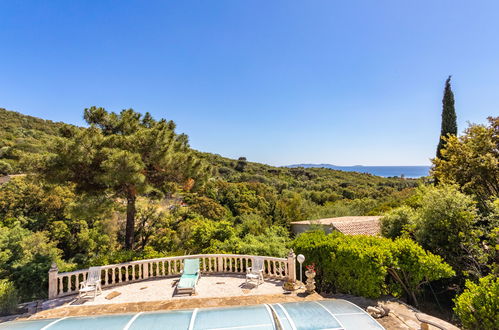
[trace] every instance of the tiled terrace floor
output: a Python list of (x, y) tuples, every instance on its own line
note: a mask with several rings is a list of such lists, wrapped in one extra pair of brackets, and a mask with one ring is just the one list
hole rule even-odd
[[(197, 285), (196, 294), (192, 295), (175, 295), (175, 288), (178, 278), (154, 279), (125, 285), (106, 288), (94, 300), (92, 296), (79, 299), (76, 295), (44, 301), (42, 311), (32, 316), (32, 318), (42, 318), (84, 315), (90, 315), (159, 310), (242, 305), (288, 301), (311, 300), (320, 299), (320, 296), (316, 294), (308, 296), (302, 290), (292, 293), (287, 293), (282, 289), (283, 281), (277, 280), (266, 280), (257, 287), (254, 283), (246, 284), (244, 275), (229, 274), (231, 275), (206, 275), (201, 277)], [(120, 294), (111, 299), (106, 299), (110, 294), (116, 292)]]
[[(202, 298), (213, 297), (224, 297), (254, 295), (283, 294), (283, 282), (279, 280), (267, 280), (257, 287), (254, 283), (245, 284), (245, 277), (240, 275), (205, 275), (200, 278), (196, 288), (196, 294), (191, 296), (187, 294), (181, 295), (175, 295), (175, 289), (178, 278), (155, 279), (126, 285), (107, 288), (103, 289), (102, 294), (97, 296), (93, 301), (93, 297), (81, 299), (73, 298), (72, 305), (95, 305), (150, 301), (177, 299), (186, 299), (190, 297)], [(121, 294), (111, 299), (105, 298), (113, 292), (117, 292)]]

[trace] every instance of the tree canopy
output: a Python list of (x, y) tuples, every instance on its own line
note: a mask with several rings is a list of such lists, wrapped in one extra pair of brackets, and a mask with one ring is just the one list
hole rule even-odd
[(203, 173), (206, 169), (205, 164), (193, 154), (188, 145), (187, 136), (175, 133), (175, 124), (171, 121), (162, 120), (156, 121), (147, 113), (143, 116), (131, 109), (125, 110), (118, 114), (107, 111), (103, 108), (92, 107), (85, 110), (84, 117), (90, 127), (85, 129), (68, 127), (64, 137), (57, 140), (42, 172), (45, 179), (52, 182), (74, 182), (77, 190), (87, 192), (111, 192), (117, 197), (125, 199), (127, 208), (125, 247), (129, 249), (133, 248), (136, 210), (135, 204), (138, 196), (143, 195), (157, 197), (172, 193), (187, 186), (199, 186), (203, 181)]
[(463, 191), (477, 196), (483, 207), (489, 201), (499, 197), (499, 117), (488, 117), (489, 125), (470, 125), (461, 137), (451, 136), (446, 138), (446, 147), (441, 151), (444, 158), (437, 158), (433, 159), (432, 175), (440, 182), (445, 183), (454, 183), (459, 185)]

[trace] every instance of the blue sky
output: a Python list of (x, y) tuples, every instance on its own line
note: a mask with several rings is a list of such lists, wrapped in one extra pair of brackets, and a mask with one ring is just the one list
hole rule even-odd
[(275, 165), (299, 163), (330, 163), (338, 165), (426, 165), (434, 154), (439, 132), (442, 90), (447, 75), (452, 74), (460, 132), (469, 122), (484, 123), (487, 116), (498, 115), (499, 67), (499, 1), (274, 1), (270, 0), (130, 1), (23, 1), (0, 1), (0, 107), (48, 119), (83, 125), (82, 110), (94, 104), (116, 112), (126, 107), (174, 120), (179, 132), (188, 133), (192, 147), (234, 158), (245, 155), (249, 160)]

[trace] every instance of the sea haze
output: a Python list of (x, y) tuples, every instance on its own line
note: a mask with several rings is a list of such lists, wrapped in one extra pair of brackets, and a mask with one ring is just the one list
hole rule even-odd
[(418, 178), (430, 175), (429, 174), (430, 166), (363, 166), (359, 165), (353, 166), (338, 166), (330, 164), (297, 164), (293, 165), (285, 166), (292, 168), (298, 167), (313, 168), (327, 168), (344, 171), (351, 172), (356, 172), (367, 173), (378, 176), (385, 177), (398, 177), (403, 176), (407, 178)]

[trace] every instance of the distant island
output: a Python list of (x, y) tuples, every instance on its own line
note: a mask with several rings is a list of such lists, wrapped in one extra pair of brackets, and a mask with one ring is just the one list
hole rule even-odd
[(365, 166), (361, 165), (347, 166), (340, 166), (329, 164), (296, 164), (290, 165), (284, 167), (292, 168), (296, 168), (300, 167), (307, 168), (326, 168), (343, 171), (350, 172), (354, 172), (367, 173), (378, 176), (385, 177), (398, 177), (403, 176), (407, 178), (417, 178), (424, 177), (429, 175), (430, 166)]

